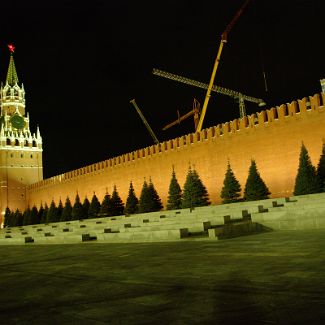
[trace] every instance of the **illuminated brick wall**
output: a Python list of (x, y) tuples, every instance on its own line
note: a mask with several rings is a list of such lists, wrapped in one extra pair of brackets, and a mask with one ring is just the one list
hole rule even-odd
[(94, 191), (101, 201), (107, 189), (110, 195), (115, 184), (124, 203), (127, 197), (130, 181), (132, 181), (137, 195), (139, 198), (144, 179), (149, 180), (150, 176), (165, 207), (173, 165), (180, 184), (183, 188), (189, 165), (194, 166), (210, 194), (210, 199), (213, 204), (220, 203), (220, 192), (222, 187), (228, 158), (236, 177), (244, 188), (247, 176), (251, 158), (255, 159), (262, 178), (270, 189), (273, 197), (280, 197), (292, 195), (302, 140), (308, 150), (314, 165), (318, 163), (322, 147), (322, 142), (325, 137), (325, 94), (323, 93), (254, 114), (203, 130), (197, 134), (190, 134), (113, 158), (35, 183), (27, 188), (27, 199), (30, 205), (35, 205), (39, 206), (41, 202), (49, 204), (53, 198), (57, 204), (60, 197), (64, 201), (68, 195), (73, 203), (77, 190), (82, 201), (86, 195), (90, 200)]

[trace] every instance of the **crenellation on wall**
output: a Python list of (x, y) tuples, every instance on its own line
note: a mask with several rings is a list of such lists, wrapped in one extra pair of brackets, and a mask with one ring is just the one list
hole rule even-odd
[(284, 121), (286, 116), (288, 115), (287, 112), (286, 105), (284, 104), (281, 105), (276, 107), (278, 118), (279, 121)]
[(315, 94), (314, 96), (309, 96), (310, 108), (313, 110), (317, 110), (321, 105), (321, 98), (319, 94)]
[(321, 93), (322, 103), (321, 108), (323, 108), (324, 110), (325, 104), (325, 93)]
[(249, 128), (254, 128), (256, 124), (257, 126), (258, 124), (257, 125), (257, 120), (258, 122), (256, 114), (254, 113), (250, 115), (248, 115), (248, 124)]
[(266, 111), (262, 111), (257, 113), (258, 124), (262, 127), (263, 126), (264, 128), (265, 124), (265, 123), (269, 122), (267, 120), (267, 116)]
[(297, 101), (292, 101), (291, 103), (287, 103), (288, 110), (289, 116), (294, 116), (296, 114), (300, 113), (299, 107)]
[(299, 110), (302, 116), (303, 115), (307, 114), (307, 99), (306, 97), (302, 99), (298, 99), (298, 102)]
[(221, 132), (223, 136), (228, 136), (229, 134), (229, 126), (230, 128), (229, 122), (226, 122), (221, 124), (222, 126), (222, 132)]
[(268, 109), (266, 110), (267, 118), (268, 122), (271, 123), (274, 121), (274, 113), (273, 108)]

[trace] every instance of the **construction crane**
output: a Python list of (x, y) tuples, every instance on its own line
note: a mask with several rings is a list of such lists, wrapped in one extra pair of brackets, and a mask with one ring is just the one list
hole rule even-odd
[(205, 98), (200, 118), (196, 132), (200, 132), (202, 128), (203, 123), (207, 108), (208, 103), (211, 95), (212, 88), (214, 83), (215, 77), (220, 60), (220, 59), (224, 44), (225, 43), (227, 42), (228, 36), (229, 33), (244, 10), (251, 0), (246, 0), (242, 6), (237, 12), (222, 34), (220, 43), (217, 55), (212, 72), (210, 80)]
[(162, 130), (166, 130), (175, 125), (179, 124), (184, 120), (193, 115), (194, 117), (194, 121), (195, 131), (196, 129), (198, 124), (200, 111), (200, 103), (194, 98), (193, 102), (193, 106), (192, 110), (185, 114), (181, 116), (180, 115), (178, 109), (177, 112), (178, 118), (176, 121), (172, 122), (165, 126)]
[(155, 144), (159, 144), (159, 141), (151, 128), (141, 111), (137, 105), (135, 99), (133, 99), (129, 102), (134, 106), (136, 110), (146, 127), (149, 132), (155, 143)]
[[(213, 85), (211, 89), (212, 91), (238, 99), (239, 103), (239, 112), (241, 118), (246, 116), (245, 100), (246, 101), (258, 104), (261, 107), (266, 105), (263, 99), (257, 98), (250, 96), (245, 95), (237, 91), (218, 86)], [(191, 79), (161, 70), (157, 69), (153, 69), (152, 73), (155, 75), (179, 82), (193, 86), (204, 89), (208, 89), (208, 84)]]

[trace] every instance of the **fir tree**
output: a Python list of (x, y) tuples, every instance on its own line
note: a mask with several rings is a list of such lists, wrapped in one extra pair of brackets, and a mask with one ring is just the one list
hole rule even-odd
[(125, 207), (124, 212), (126, 214), (133, 214), (138, 212), (139, 206), (139, 201), (135, 194), (135, 193), (132, 182), (130, 182), (130, 185)]
[(41, 222), (44, 211), (44, 206), (43, 208), (42, 202), (38, 211), (37, 222), (37, 224), (40, 224)]
[(196, 171), (189, 168), (184, 186), (183, 196), (182, 201), (182, 208), (190, 208), (202, 206), (206, 206), (210, 204), (207, 191), (200, 178)]
[(36, 206), (34, 205), (31, 210), (30, 217), (31, 222), (32, 226), (34, 224), (38, 224), (39, 222), (38, 214), (38, 210)]
[(47, 216), (46, 219), (46, 223), (51, 223), (56, 222), (58, 221), (57, 208), (55, 203), (53, 199), (48, 210)]
[(264, 182), (260, 176), (259, 172), (258, 172), (255, 160), (252, 159), (247, 180), (245, 185), (244, 194), (244, 200), (248, 201), (261, 200), (266, 199), (269, 197), (270, 193), (267, 187)]
[(4, 216), (4, 228), (7, 227), (9, 227), (12, 215), (11, 211), (10, 211), (9, 207), (6, 207), (5, 213)]
[(8, 227), (15, 227), (17, 223), (17, 219), (16, 215), (18, 210), (17, 208), (16, 211), (12, 211), (11, 215), (8, 221)]
[(241, 190), (241, 187), (233, 172), (229, 163), (229, 161), (227, 165), (227, 170), (225, 176), (222, 189), (221, 192), (222, 203), (231, 203), (239, 201), (240, 194)]
[(101, 217), (104, 217), (111, 216), (111, 203), (110, 196), (106, 191), (106, 193), (102, 202), (99, 214), (100, 214)]
[(10, 227), (16, 227), (18, 224), (20, 218), (19, 217), (20, 212), (19, 209), (16, 209), (14, 213), (13, 211), (12, 217), (10, 223)]
[(56, 210), (56, 222), (59, 222), (61, 219), (62, 214), (63, 210), (63, 206), (62, 201), (60, 196), (58, 207), (57, 205)]
[(88, 218), (97, 218), (100, 210), (101, 205), (97, 197), (94, 192), (94, 194), (91, 201), (88, 212)]
[(71, 202), (69, 198), (70, 197), (67, 197), (65, 203), (65, 205), (62, 212), (60, 220), (61, 222), (70, 221), (71, 219), (72, 211), (72, 207)]
[(9, 217), (7, 219), (7, 227), (14, 227), (15, 221), (15, 211), (11, 211)]
[(123, 215), (124, 208), (124, 204), (121, 199), (118, 193), (115, 184), (114, 186), (111, 198), (110, 197), (111, 210), (111, 214), (112, 216), (116, 216)]
[(14, 225), (19, 227), (23, 225), (23, 215), (20, 210), (17, 209), (14, 216), (15, 223), (16, 224)]
[(82, 205), (83, 209), (83, 219), (88, 219), (88, 213), (90, 205), (90, 203), (87, 197), (85, 197), (85, 198)]
[(80, 200), (78, 193), (76, 195), (75, 202), (72, 209), (71, 214), (71, 220), (79, 220), (83, 218), (84, 214), (83, 208), (81, 203)]
[(299, 164), (298, 171), (295, 182), (294, 195), (301, 195), (308, 194), (317, 193), (321, 191), (321, 185), (314, 166), (312, 164), (307, 150), (303, 143), (302, 143), (299, 160)]
[(48, 211), (49, 209), (47, 203), (45, 203), (45, 204), (42, 215), (41, 214), (40, 223), (42, 224), (46, 223)]
[(151, 198), (150, 203), (152, 203), (148, 206), (150, 206), (150, 211), (148, 212), (160, 211), (163, 207), (161, 200), (153, 184), (151, 178), (150, 181), (148, 185), (148, 189), (149, 197)]
[(156, 190), (155, 189), (153, 184), (151, 180), (150, 180), (149, 184), (145, 181), (144, 181), (140, 197), (139, 204), (139, 211), (140, 213), (144, 213), (158, 211), (162, 209), (162, 205), (161, 200)]
[(57, 221), (59, 222), (61, 219), (62, 214), (63, 210), (63, 205), (60, 197), (59, 202), (57, 209)]
[(23, 213), (23, 226), (30, 225), (31, 225), (31, 210), (29, 206), (28, 206)]
[(317, 168), (317, 175), (319, 179), (319, 181), (321, 185), (321, 189), (324, 193), (325, 189), (325, 139), (323, 142), (322, 150), (322, 154), (321, 154), (319, 162)]
[(167, 210), (179, 209), (181, 208), (182, 200), (182, 191), (180, 186), (177, 180), (176, 175), (174, 170), (173, 168), (172, 175), (172, 176), (169, 187), (167, 203)]
[(145, 179), (144, 181), (141, 192), (139, 202), (139, 212), (142, 213), (150, 212), (151, 203), (151, 199), (150, 194), (148, 188), (148, 184)]

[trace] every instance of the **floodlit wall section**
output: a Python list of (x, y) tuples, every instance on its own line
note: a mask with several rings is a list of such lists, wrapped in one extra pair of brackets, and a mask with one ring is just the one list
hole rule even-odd
[(68, 195), (73, 203), (77, 191), (82, 201), (86, 195), (90, 200), (95, 192), (98, 198), (102, 200), (106, 192), (111, 193), (115, 184), (123, 202), (127, 198), (130, 181), (132, 181), (137, 195), (139, 198), (144, 179), (151, 179), (165, 207), (166, 205), (173, 165), (179, 182), (182, 188), (190, 165), (195, 168), (207, 189), (212, 203), (216, 204), (221, 202), (220, 194), (223, 184), (228, 159), (235, 174), (243, 189), (246, 181), (251, 158), (255, 159), (262, 178), (271, 191), (273, 197), (280, 197), (292, 195), (298, 166), (300, 149), (303, 141), (308, 151), (313, 164), (317, 165), (321, 153), (323, 140), (325, 136), (325, 93), (316, 95), (266, 110), (203, 130), (199, 133), (193, 133), (100, 162), (44, 180), (29, 186), (26, 193), (29, 205), (40, 206), (41, 202), (49, 204), (53, 200), (57, 203), (61, 197), (63, 202)]

